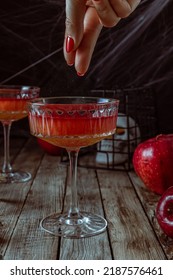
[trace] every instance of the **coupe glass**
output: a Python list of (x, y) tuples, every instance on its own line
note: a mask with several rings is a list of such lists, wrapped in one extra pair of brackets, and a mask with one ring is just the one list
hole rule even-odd
[(2, 171), (0, 173), (0, 183), (26, 182), (32, 177), (28, 172), (22, 171), (14, 171), (10, 163), (9, 145), (10, 139), (10, 131), (12, 122), (16, 121), (23, 118), (27, 116), (27, 101), (35, 98), (39, 97), (39, 93), (40, 89), (37, 87), (28, 86), (20, 85), (0, 85), (0, 121), (3, 125), (4, 139), (4, 162), (2, 167)]
[(99, 215), (82, 211), (79, 210), (77, 194), (77, 187), (76, 183), (77, 175), (77, 161), (79, 149), (96, 143), (104, 138), (109, 136), (115, 133), (119, 101), (114, 99), (87, 97), (48, 97), (46, 98), (39, 98), (30, 102), (28, 107), (29, 115), (29, 121), (31, 134), (59, 147), (65, 148), (68, 152), (70, 164), (71, 202), (67, 213), (55, 213), (44, 218), (41, 222), (41, 228), (54, 235), (72, 238), (79, 238), (92, 236), (101, 233), (106, 229), (107, 221)]

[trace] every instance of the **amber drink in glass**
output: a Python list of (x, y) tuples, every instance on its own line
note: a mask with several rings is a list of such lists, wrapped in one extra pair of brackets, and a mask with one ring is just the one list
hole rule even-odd
[(77, 195), (77, 163), (78, 153), (81, 148), (94, 144), (115, 133), (119, 101), (114, 99), (87, 97), (71, 97), (57, 97), (39, 98), (30, 102), (29, 103), (29, 121), (31, 134), (35, 136), (43, 139), (50, 143), (66, 149), (68, 153), (70, 162), (71, 194), (71, 203), (67, 213), (55, 213), (44, 218), (41, 222), (41, 227), (46, 231), (54, 235), (72, 238), (79, 238), (91, 236), (101, 233), (106, 229), (107, 221), (99, 215), (79, 210)]
[(0, 173), (0, 183), (12, 183), (25, 182), (31, 179), (31, 174), (27, 172), (18, 170), (13, 170), (10, 161), (9, 147), (10, 137), (10, 132), (12, 123), (21, 119), (27, 117), (27, 102), (33, 98), (39, 97), (40, 90), (38, 87), (19, 85), (0, 85), (0, 121), (3, 125), (4, 139), (4, 160), (1, 172)]

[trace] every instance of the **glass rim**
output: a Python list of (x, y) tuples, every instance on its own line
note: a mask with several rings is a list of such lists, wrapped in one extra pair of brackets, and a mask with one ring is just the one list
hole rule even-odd
[(30, 103), (28, 104), (43, 106), (47, 104), (52, 105), (75, 105), (79, 104), (81, 105), (90, 104), (94, 105), (94, 104), (94, 102), (82, 103), (47, 103), (42, 102), (43, 100), (47, 101), (46, 100), (71, 99), (84, 99), (82, 100), (89, 99), (94, 101), (101, 99), (99, 100), (104, 100), (95, 104), (96, 105), (105, 105), (116, 103), (118, 105), (120, 101), (118, 100), (120, 99), (112, 98), (103, 97), (89, 96), (52, 96), (50, 97), (41, 97), (35, 98), (27, 102)]
[(30, 85), (20, 84), (14, 85), (16, 84), (12, 85), (14, 84), (10, 85), (4, 84), (0, 84), (0, 89), (9, 89), (7, 88), (12, 89), (17, 89), (26, 88), (26, 90), (29, 89), (36, 89), (40, 90), (40, 87), (38, 86)]

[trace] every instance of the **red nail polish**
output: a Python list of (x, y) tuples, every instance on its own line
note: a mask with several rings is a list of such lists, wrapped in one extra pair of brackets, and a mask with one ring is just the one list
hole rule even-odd
[(74, 46), (74, 42), (73, 38), (72, 38), (69, 36), (67, 36), (66, 41), (66, 52), (69, 53), (73, 50)]
[(84, 76), (85, 74), (86, 73), (81, 73), (77, 72), (77, 75), (80, 76)]
[(73, 63), (68, 63), (67, 62), (68, 66), (73, 66), (75, 64)]

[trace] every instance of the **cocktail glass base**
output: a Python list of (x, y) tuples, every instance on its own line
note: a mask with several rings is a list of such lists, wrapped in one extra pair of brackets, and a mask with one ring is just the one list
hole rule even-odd
[(1, 172), (0, 173), (0, 183), (24, 183), (30, 180), (31, 178), (31, 174), (27, 172), (21, 171), (14, 171), (12, 172), (7, 173)]
[(98, 215), (86, 212), (80, 212), (80, 214), (72, 216), (70, 213), (70, 217), (68, 214), (59, 214), (55, 213), (51, 215), (48, 216), (41, 221), (40, 225), (42, 229), (51, 234), (57, 236), (68, 238), (83, 238), (93, 236), (101, 233), (105, 231), (107, 226), (107, 221), (102, 217)]

